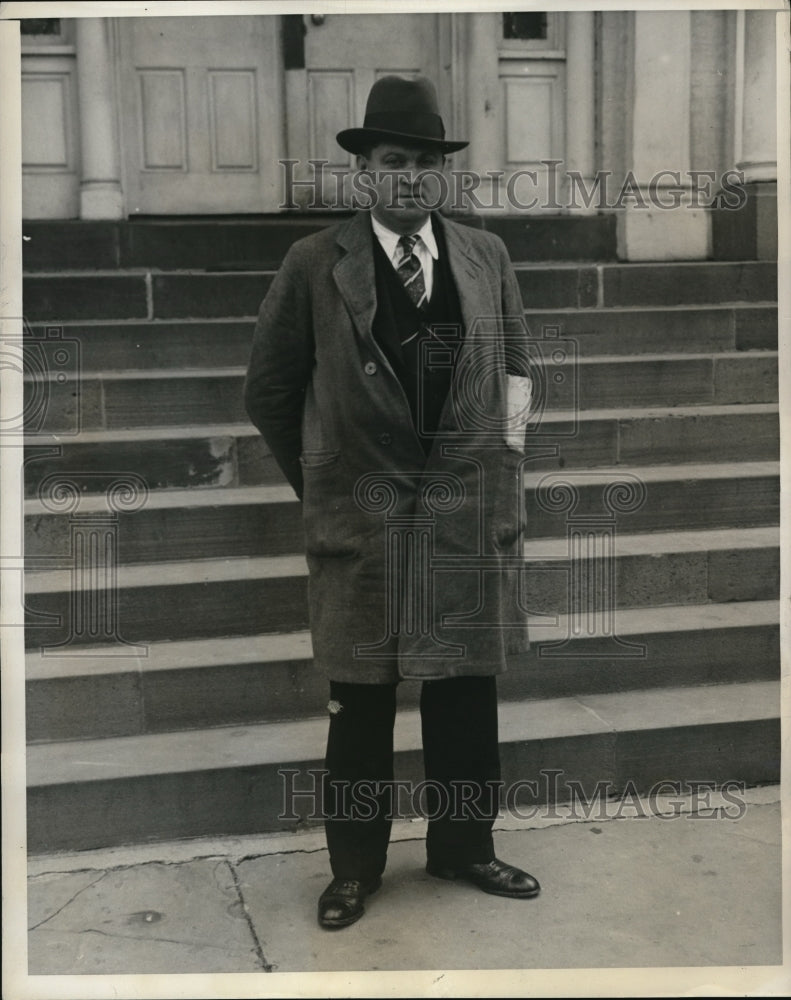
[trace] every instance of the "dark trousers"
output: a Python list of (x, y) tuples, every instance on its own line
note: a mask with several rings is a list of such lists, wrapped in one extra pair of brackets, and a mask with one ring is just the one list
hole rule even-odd
[[(492, 828), (498, 808), (500, 774), (495, 677), (462, 677), (423, 682), (420, 705), (426, 786), (424, 804), (429, 819), (426, 843), (428, 859), (436, 863), (451, 865), (486, 863), (494, 858)], [(396, 684), (372, 685), (330, 682), (331, 704), (324, 787), (325, 828), (332, 872), (335, 878), (369, 880), (381, 874), (385, 868), (392, 816), (399, 803), (393, 788), (393, 728), (396, 717)]]

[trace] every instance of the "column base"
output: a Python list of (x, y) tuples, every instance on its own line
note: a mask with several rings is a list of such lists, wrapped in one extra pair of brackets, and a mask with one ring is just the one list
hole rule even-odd
[(124, 219), (123, 195), (118, 182), (89, 182), (81, 185), (80, 196), (80, 218), (86, 220), (109, 219)]
[(711, 241), (709, 216), (707, 210), (682, 207), (672, 209), (650, 208), (625, 208), (617, 214), (617, 250), (619, 259), (633, 261), (700, 260), (709, 258)]
[(744, 184), (745, 200), (741, 206), (733, 209), (719, 208), (712, 210), (712, 247), (713, 257), (718, 260), (776, 260), (778, 253), (777, 205), (777, 181), (759, 181)]

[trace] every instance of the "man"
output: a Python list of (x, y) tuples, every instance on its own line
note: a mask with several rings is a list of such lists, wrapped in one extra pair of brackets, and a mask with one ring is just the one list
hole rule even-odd
[(526, 647), (525, 615), (519, 600), (520, 468), (523, 442), (506, 419), (510, 393), (528, 378), (526, 334), (516, 278), (499, 237), (445, 220), (426, 208), (428, 184), (442, 179), (446, 154), (465, 147), (467, 142), (446, 140), (433, 83), (388, 76), (373, 84), (363, 126), (342, 131), (337, 140), (355, 159), (373, 199), (370, 211), (293, 244), (261, 307), (246, 384), (246, 409), (303, 504), (314, 659), (329, 677), (329, 725), (324, 792), (325, 826), (333, 879), (319, 899), (319, 922), (325, 929), (347, 926), (362, 916), (364, 900), (381, 885), (390, 833), (396, 686), (403, 677), (423, 680), (420, 703), (428, 811), (427, 872), (442, 879), (463, 879), (490, 893), (528, 899), (541, 891), (534, 877), (495, 858), (492, 837), (500, 780), (495, 676), (504, 670), (506, 655)]

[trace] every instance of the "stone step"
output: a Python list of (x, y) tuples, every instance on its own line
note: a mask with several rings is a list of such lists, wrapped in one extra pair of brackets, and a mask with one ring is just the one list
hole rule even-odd
[(481, 216), (482, 228), (494, 232), (503, 239), (513, 262), (562, 260), (595, 261), (615, 260), (617, 256), (616, 215), (612, 213), (593, 216), (524, 216)]
[[(602, 466), (643, 466), (689, 462), (773, 461), (779, 454), (778, 406), (768, 403), (549, 411), (541, 418), (540, 435), (528, 435), (530, 469), (592, 468)], [(261, 437), (249, 422), (210, 425), (200, 429), (193, 426), (92, 431), (66, 427), (57, 433), (30, 434), (25, 478), (27, 496), (35, 495), (43, 479), (54, 474), (91, 478), (91, 492), (99, 492), (122, 471), (142, 476), (150, 489), (270, 484), (282, 483), (282, 477)]]
[(620, 264), (599, 266), (600, 304), (610, 306), (636, 306), (702, 304), (721, 302), (777, 301), (777, 269), (774, 262), (745, 261), (741, 262), (709, 261), (705, 262), (675, 262), (648, 264)]
[[(59, 323), (55, 327), (63, 339), (76, 344), (80, 360), (80, 371), (108, 370), (138, 372), (175, 368), (198, 372), (233, 366), (246, 366), (249, 359), (255, 321), (255, 315), (239, 319), (218, 318), (202, 320), (151, 320), (139, 321), (122, 319)], [(31, 323), (30, 330), (35, 338), (44, 338), (52, 327), (44, 323)], [(718, 327), (732, 329), (733, 319), (724, 316)], [(730, 345), (731, 339), (727, 333), (724, 340)]]
[[(26, 271), (57, 270), (63, 267), (93, 269), (152, 267), (161, 269), (250, 267), (275, 266), (295, 240), (330, 225), (346, 216), (313, 214), (302, 216), (254, 216), (238, 219), (155, 219), (111, 222), (28, 220), (24, 225), (23, 263)], [(613, 260), (616, 256), (615, 214), (606, 215), (517, 218), (480, 216), (463, 220), (468, 224), (495, 232), (506, 242), (513, 261), (582, 260)]]
[[(53, 372), (46, 383), (46, 411), (40, 416), (34, 404), (42, 389), (41, 377), (26, 382), (28, 409), (36, 414), (37, 428), (51, 432), (78, 427), (86, 430), (229, 423), (247, 420), (243, 397), (244, 368), (219, 367), (210, 372), (167, 369), (140, 373), (83, 370), (78, 383), (70, 378), (60, 382)], [(550, 411), (568, 407), (570, 385), (582, 410), (611, 406), (636, 407), (777, 402), (777, 352), (757, 351), (753, 352), (724, 352), (718, 355), (676, 354), (572, 359), (563, 364), (552, 364), (552, 378), (547, 377), (545, 408)]]
[[(551, 488), (559, 482), (571, 484), (577, 491), (576, 513), (587, 516), (604, 514), (603, 497), (613, 482), (642, 482), (645, 488), (644, 502), (635, 510), (619, 515), (616, 524), (621, 532), (681, 531), (769, 526), (779, 522), (779, 464), (763, 463), (602, 469), (583, 473), (532, 473), (526, 476), (526, 533), (529, 538), (565, 537), (567, 514), (537, 500), (536, 490)], [(119, 561), (124, 564), (211, 558), (294, 554), (303, 551), (302, 509), (289, 486), (232, 487), (204, 490), (152, 490), (140, 510), (116, 512)], [(25, 553), (31, 570), (53, 558), (67, 560), (72, 547), (70, 513), (62, 507), (34, 498), (25, 503)], [(108, 514), (112, 512), (104, 495), (83, 493), (76, 514)]]
[[(26, 730), (29, 743), (112, 737), (321, 716), (328, 696), (325, 673), (313, 662), (310, 635), (305, 631), (287, 634), (170, 641), (149, 644), (140, 655), (122, 655), (119, 646), (81, 647), (63, 655), (29, 651), (26, 663)], [(531, 621), (531, 652), (511, 659), (508, 671), (497, 679), (501, 699), (509, 700), (554, 698), (673, 686), (688, 686), (777, 679), (779, 668), (779, 604), (776, 600), (625, 609), (617, 615), (615, 635), (585, 634), (569, 640), (573, 623), (564, 615), (551, 625), (540, 619)], [(400, 705), (418, 707), (420, 682), (405, 681), (398, 690)], [(568, 640), (562, 648), (551, 645)]]
[(151, 275), (147, 272), (112, 272), (92, 273), (71, 272), (67, 274), (28, 275), (23, 278), (24, 315), (29, 324), (42, 321), (58, 323), (62, 321), (85, 319), (147, 319), (151, 317)]
[(543, 310), (527, 308), (525, 317), (532, 339), (545, 339), (550, 331), (558, 330), (558, 336), (573, 339), (578, 356), (653, 354), (657, 352), (696, 353), (727, 351), (771, 350), (777, 347), (777, 310), (773, 304), (753, 305), (634, 307), (599, 307), (592, 309)]
[[(307, 568), (302, 555), (206, 559), (119, 567), (106, 593), (96, 594), (98, 569), (85, 574), (85, 590), (70, 568), (30, 571), (26, 576), (27, 648), (50, 647), (69, 641), (73, 633), (85, 644), (108, 642), (104, 615), (115, 620), (117, 633), (130, 643), (300, 631), (308, 627)], [(778, 533), (773, 527), (742, 530), (615, 536), (613, 559), (593, 554), (583, 564), (571, 564), (567, 539), (534, 541), (526, 545), (525, 605), (536, 615), (570, 614), (589, 598), (580, 578), (602, 580), (606, 593), (597, 598), (613, 609), (675, 605), (769, 600), (779, 592)]]
[[(326, 718), (311, 720), (66, 742), (28, 747), (27, 759), (28, 849), (35, 853), (95, 848), (147, 841), (211, 835), (229, 835), (293, 829), (297, 823), (318, 821), (317, 803), (306, 794), (293, 800), (293, 812), (283, 808), (287, 781), (296, 791), (312, 788), (311, 768), (321, 768), (326, 736)], [(501, 760), (506, 788), (533, 779), (538, 787), (512, 793), (515, 804), (568, 798), (568, 782), (579, 781), (590, 796), (599, 781), (645, 794), (657, 781), (743, 781), (748, 784), (777, 783), (780, 773), (780, 686), (774, 681), (644, 690), (532, 701), (504, 702), (500, 709)], [(423, 776), (418, 712), (408, 710), (398, 713), (395, 736), (397, 777), (419, 783)], [(560, 773), (561, 781), (551, 782), (547, 769)], [(298, 773), (284, 776), (284, 767)]]
[[(659, 352), (696, 354), (777, 349), (777, 307), (768, 305), (666, 307), (662, 308), (610, 308), (551, 310), (527, 309), (525, 316), (532, 338), (539, 339), (557, 328), (559, 336), (574, 339), (577, 356), (655, 354)], [(256, 316), (240, 319), (219, 318), (200, 320), (99, 320), (58, 324), (63, 338), (77, 342), (81, 371), (117, 370), (130, 372), (172, 368), (193, 371), (247, 365)], [(47, 324), (35, 323), (31, 327), (37, 337), (46, 337)]]
[(332, 224), (337, 218), (312, 214), (308, 216), (252, 216), (235, 219), (218, 218), (200, 219), (134, 219), (118, 221), (46, 220), (26, 220), (24, 224), (23, 265), (26, 271), (72, 269), (152, 268), (167, 269), (192, 267), (202, 269), (218, 266), (227, 266), (228, 262), (253, 262), (260, 270), (261, 265), (276, 266), (294, 241)]
[[(535, 538), (565, 535), (570, 513), (584, 518), (600, 515), (605, 511), (607, 492), (616, 483), (642, 483), (645, 491), (644, 500), (627, 514), (619, 515), (618, 525), (629, 532), (706, 530), (715, 528), (752, 527), (776, 524), (779, 519), (779, 466), (772, 462), (748, 462), (744, 463), (709, 463), (638, 467), (617, 467), (544, 473), (532, 472), (525, 475), (526, 501), (526, 522), (528, 534)], [(552, 510), (553, 505), (541, 499), (541, 493), (557, 487), (570, 490), (576, 503), (573, 510)]]
[[(29, 322), (129, 318), (167, 319), (186, 318), (225, 318), (255, 315), (273, 277), (274, 270), (223, 272), (163, 272), (142, 270), (118, 272), (55, 272), (27, 275), (23, 287), (25, 315)], [(695, 304), (776, 302), (777, 296), (777, 268), (773, 262), (749, 261), (745, 262), (685, 262), (642, 264), (519, 264), (515, 268), (525, 306), (531, 309), (592, 308), (598, 306), (674, 306)]]

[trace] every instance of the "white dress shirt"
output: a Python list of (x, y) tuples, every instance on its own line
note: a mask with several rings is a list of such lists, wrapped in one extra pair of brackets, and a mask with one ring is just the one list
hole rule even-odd
[[(430, 301), (433, 285), (433, 262), (438, 259), (438, 248), (429, 217), (418, 231), (412, 235), (418, 237), (413, 250), (422, 267), (426, 292), (426, 299)], [(373, 230), (386, 255), (393, 265), (397, 269), (402, 257), (402, 249), (397, 245), (402, 234), (396, 233), (385, 226), (371, 214)]]

